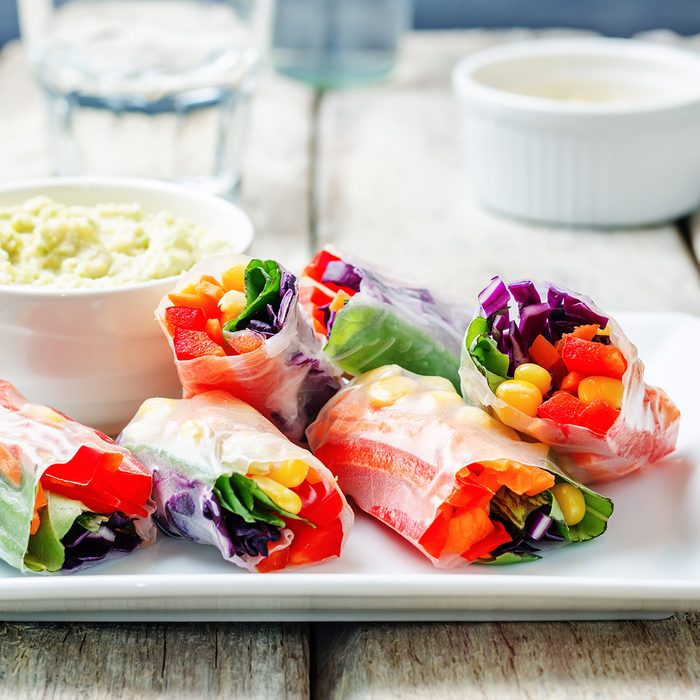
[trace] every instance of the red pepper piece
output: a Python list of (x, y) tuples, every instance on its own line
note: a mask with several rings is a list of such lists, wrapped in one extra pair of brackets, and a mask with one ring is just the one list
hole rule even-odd
[(598, 399), (585, 406), (581, 416), (581, 424), (598, 434), (605, 435), (612, 426), (619, 415), (620, 411), (613, 408), (606, 402)]
[(108, 514), (119, 511), (129, 516), (143, 516), (147, 514), (144, 505), (151, 494), (151, 476), (144, 467), (137, 463), (126, 461), (122, 453), (101, 452), (93, 448), (82, 446), (68, 463), (51, 465), (41, 477), (41, 485), (47, 491), (80, 501), (90, 510), (97, 513)]
[(207, 320), (203, 311), (201, 308), (175, 306), (165, 309), (165, 323), (172, 336), (177, 328), (181, 328), (191, 330), (204, 331)]
[(223, 348), (214, 342), (206, 332), (176, 328), (173, 338), (174, 349), (178, 360), (189, 360), (208, 355), (217, 356), (226, 356)]
[(271, 554), (267, 557), (261, 560), (257, 566), (257, 571), (261, 573), (267, 573), (282, 569), (287, 565), (289, 558), (289, 547), (286, 547)]
[(292, 489), (302, 499), (302, 507), (299, 513), (300, 516), (319, 526), (326, 526), (339, 516), (343, 506), (342, 499), (337, 489), (332, 485), (322, 481), (311, 484), (307, 481)]
[(563, 377), (560, 383), (560, 389), (574, 396), (578, 396), (578, 388), (579, 384), (585, 377), (581, 372), (570, 372)]
[(540, 405), (538, 409), (538, 417), (543, 418), (550, 419), (559, 423), (579, 425), (585, 406), (579, 399), (564, 391), (556, 391), (552, 397)]
[(528, 351), (530, 361), (539, 365), (549, 371), (561, 360), (561, 356), (557, 351), (554, 346), (541, 335), (538, 335), (533, 342)]
[(313, 528), (303, 522), (289, 519), (285, 525), (294, 533), (294, 537), (289, 548), (290, 552), (289, 561), (290, 565), (301, 565), (320, 561), (340, 554), (343, 536), (342, 524), (337, 518), (328, 525)]
[(447, 503), (443, 503), (438, 509), (436, 516), (433, 522), (425, 531), (418, 543), (432, 556), (436, 558), (440, 557), (444, 548), (448, 535), (450, 521), (454, 512), (454, 508)]
[(329, 262), (341, 260), (340, 258), (324, 249), (320, 251), (306, 267), (303, 274), (319, 282), (320, 282)]
[(617, 348), (570, 336), (565, 339), (562, 353), (562, 357), (567, 367), (570, 372), (576, 371), (588, 376), (604, 376), (621, 379), (627, 368), (627, 363), (622, 352)]

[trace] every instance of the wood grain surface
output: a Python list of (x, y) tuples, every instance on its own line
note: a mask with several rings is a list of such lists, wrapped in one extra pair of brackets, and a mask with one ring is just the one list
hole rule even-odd
[(325, 700), (381, 698), (522, 700), (584, 699), (615, 700), (671, 700), (697, 697), (700, 674), (700, 618), (697, 614), (677, 616), (668, 620), (649, 622), (614, 622), (419, 624), (317, 625), (314, 647), (317, 672), (314, 682), (314, 697)]
[(164, 698), (306, 698), (309, 693), (309, 652), (306, 625), (254, 624), (117, 624), (0, 624), (0, 698), (11, 700), (35, 698), (69, 699)]

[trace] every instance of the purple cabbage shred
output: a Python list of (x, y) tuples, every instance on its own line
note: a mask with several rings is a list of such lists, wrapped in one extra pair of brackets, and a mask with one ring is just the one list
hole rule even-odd
[(330, 261), (327, 265), (321, 280), (322, 283), (332, 283), (352, 290), (358, 293), (363, 277), (363, 275), (360, 269), (348, 263), (339, 260), (335, 261)]

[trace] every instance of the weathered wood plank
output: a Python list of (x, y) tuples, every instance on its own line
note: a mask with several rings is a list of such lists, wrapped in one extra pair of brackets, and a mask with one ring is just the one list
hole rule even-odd
[(322, 625), (317, 628), (315, 647), (318, 673), (313, 696), (323, 700), (374, 698), (523, 700), (542, 700), (566, 698), (570, 700), (637, 700), (641, 698), (678, 699), (696, 697), (700, 674), (700, 616), (685, 615), (659, 622), (619, 622), (431, 624)]
[(26, 698), (72, 699), (77, 697), (102, 698), (191, 698), (195, 697), (256, 698), (307, 698), (309, 693), (308, 682), (309, 653), (306, 627), (302, 625), (256, 624), (6, 624), (0, 624), (0, 698), (19, 700)]
[(458, 106), (450, 86), (450, 70), (459, 58), (491, 42), (520, 39), (529, 34), (517, 31), (491, 33), (469, 32), (411, 35), (406, 43), (404, 58), (390, 84), (327, 95), (321, 109), (319, 225), (320, 239), (383, 263), (449, 291), (471, 297), (494, 275), (547, 278), (591, 294), (602, 306), (632, 309), (676, 309), (700, 312), (700, 282), (686, 249), (673, 226), (638, 230), (598, 231), (543, 227), (515, 222), (482, 209), (470, 195), (470, 176), (459, 136)]

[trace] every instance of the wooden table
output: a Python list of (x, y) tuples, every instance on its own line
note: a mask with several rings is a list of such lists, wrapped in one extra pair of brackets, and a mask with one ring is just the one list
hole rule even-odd
[[(242, 202), (257, 226), (256, 254), (275, 256), (297, 270), (319, 243), (330, 242), (379, 262), (389, 262), (407, 274), (451, 293), (472, 296), (491, 275), (544, 277), (591, 292), (602, 306), (623, 309), (700, 311), (700, 281), (691, 243), (694, 224), (612, 232), (545, 228), (516, 223), (481, 210), (471, 198), (468, 169), (458, 143), (456, 105), (450, 90), (449, 71), (460, 56), (496, 42), (525, 38), (532, 32), (443, 32), (408, 36), (403, 57), (390, 83), (317, 97), (305, 87), (271, 75), (264, 80), (254, 107)], [(697, 697), (700, 680), (700, 616), (693, 613), (658, 622), (315, 624), (0, 624), (0, 698), (48, 697), (262, 697), (373, 698), (395, 697), (456, 698), (668, 698)], [(48, 168), (40, 102), (19, 47), (11, 46), (0, 59), (0, 179), (46, 175)], [(676, 41), (675, 37), (659, 33), (654, 40)]]

